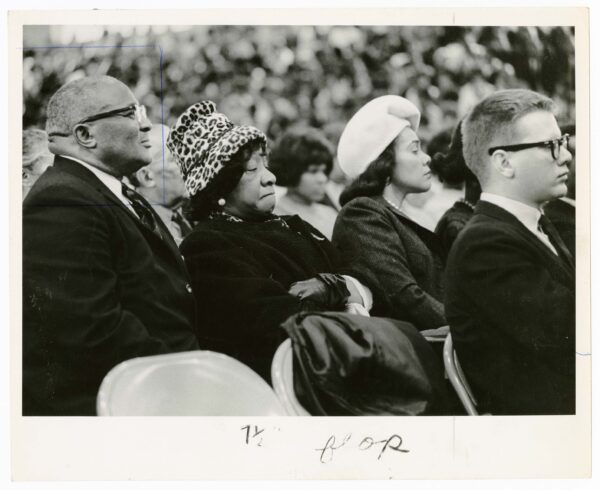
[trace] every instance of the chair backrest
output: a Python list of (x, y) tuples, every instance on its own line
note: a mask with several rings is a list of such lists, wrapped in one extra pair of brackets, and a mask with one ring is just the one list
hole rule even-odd
[(123, 362), (116, 366), (105, 376), (97, 395), (97, 414), (103, 416), (124, 416), (197, 415), (208, 416), (231, 415), (240, 416), (287, 415), (272, 388), (256, 373), (246, 365), (224, 354), (206, 351), (185, 352), (137, 358)]
[(293, 353), (291, 339), (288, 338), (279, 346), (273, 358), (271, 369), (271, 377), (274, 390), (288, 415), (303, 416), (310, 416), (310, 414), (300, 403), (295, 395), (293, 379)]
[(444, 344), (443, 359), (446, 372), (450, 381), (468, 415), (479, 415), (476, 406), (476, 402), (465, 376), (460, 366), (458, 358), (454, 349), (451, 334), (449, 333), (446, 338)]

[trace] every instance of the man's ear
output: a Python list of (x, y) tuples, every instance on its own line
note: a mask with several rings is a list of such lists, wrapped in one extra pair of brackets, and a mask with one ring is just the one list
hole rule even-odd
[(97, 142), (94, 136), (87, 125), (83, 124), (79, 124), (74, 127), (73, 133), (75, 138), (79, 145), (89, 149), (97, 147)]
[(141, 168), (137, 170), (135, 174), (140, 186), (146, 188), (151, 188), (156, 187), (156, 183), (153, 171), (146, 166)]
[(504, 177), (510, 179), (514, 177), (515, 173), (515, 169), (510, 160), (506, 151), (502, 150), (496, 150), (491, 157), (492, 164), (492, 168), (498, 173)]

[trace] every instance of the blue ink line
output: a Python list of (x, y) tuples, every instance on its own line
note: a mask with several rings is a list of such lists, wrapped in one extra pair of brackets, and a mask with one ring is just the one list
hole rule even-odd
[(165, 176), (165, 157), (164, 124), (164, 116), (163, 93), (163, 51), (161, 45), (158, 46), (160, 54), (159, 60), (160, 74), (160, 95), (161, 117), (162, 155), (163, 172), (162, 176), (163, 182), (163, 205), (166, 206), (166, 199)]
[[(115, 207), (120, 208), (121, 206), (115, 203), (92, 203), (88, 204), (84, 203), (71, 204), (63, 203), (58, 204), (34, 204), (28, 205), (28, 208), (110, 208)], [(159, 206), (162, 204), (160, 202), (156, 202), (148, 201), (149, 204), (154, 207)], [(131, 204), (121, 203), (128, 208), (132, 208)]]
[[(26, 206), (29, 208), (69, 208), (90, 207), (88, 208), (120, 207), (120, 205), (113, 203), (102, 204), (100, 203), (93, 203), (87, 204), (83, 203), (77, 204), (72, 204), (62, 203), (60, 204), (34, 204)], [(125, 206), (129, 206), (124, 203), (122, 204)]]
[(577, 352), (576, 350), (576, 354), (580, 356), (590, 356), (593, 354), (590, 352)]
[(51, 45), (47, 46), (27, 46), (17, 49), (24, 50), (49, 49), (71, 49), (94, 48), (150, 48), (157, 47), (154, 45), (54, 45), (56, 46)]

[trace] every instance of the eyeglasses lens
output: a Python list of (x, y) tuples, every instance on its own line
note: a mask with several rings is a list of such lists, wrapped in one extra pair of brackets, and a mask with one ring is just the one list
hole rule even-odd
[(563, 135), (559, 138), (551, 142), (551, 151), (553, 159), (558, 159), (560, 155), (560, 147), (563, 146), (566, 148), (568, 147), (569, 138), (569, 134), (564, 134), (566, 135)]

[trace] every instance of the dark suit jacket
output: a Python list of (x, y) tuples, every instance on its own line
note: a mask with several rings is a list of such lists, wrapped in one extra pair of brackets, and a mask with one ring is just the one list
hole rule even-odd
[(565, 255), (558, 257), (512, 215), (496, 205), (481, 200), (476, 207), (474, 215), (455, 241), (449, 256), (447, 266), (446, 312), (458, 357), (482, 411), (494, 414), (572, 414), (575, 410), (575, 278), (572, 257)]
[(332, 241), (344, 260), (344, 270), (370, 288), (373, 294), (374, 302), (371, 312), (372, 316), (387, 316), (412, 323), (420, 330), (436, 328), (447, 324), (444, 314), (443, 299), (443, 266), (438, 239), (435, 234), (419, 225), (392, 207), (381, 197), (360, 197), (352, 200), (343, 207), (336, 221)]
[(544, 214), (550, 219), (567, 247), (573, 256), (575, 258), (576, 248), (576, 237), (575, 233), (576, 225), (576, 208), (571, 204), (561, 199), (556, 199), (549, 202), (544, 206)]
[(199, 348), (193, 332), (194, 306), (193, 296), (182, 257), (160, 220), (156, 217), (165, 239), (161, 239), (142, 223), (92, 172), (74, 161), (57, 157), (54, 164), (35, 184), (23, 204), (23, 415), (95, 415), (95, 400), (100, 383), (109, 370), (122, 361), (137, 357)]

